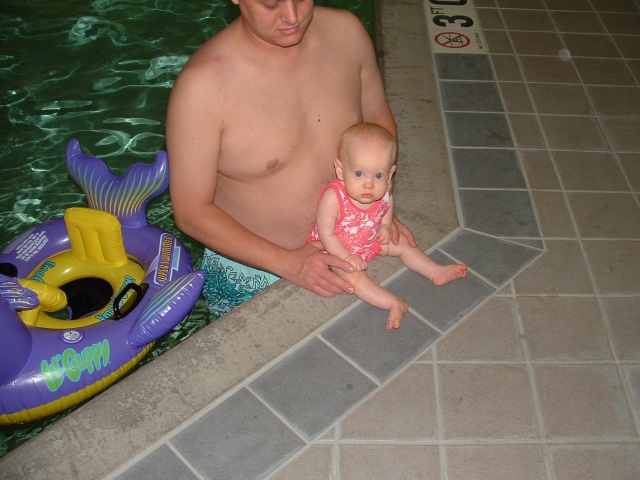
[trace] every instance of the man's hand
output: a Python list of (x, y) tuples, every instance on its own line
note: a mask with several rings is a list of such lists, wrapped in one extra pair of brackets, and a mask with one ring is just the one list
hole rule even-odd
[(411, 247), (416, 247), (417, 245), (415, 238), (411, 231), (394, 215), (393, 217), (393, 221), (391, 225), (392, 229), (392, 241), (395, 245), (399, 244), (401, 234), (405, 236), (408, 242)]
[(354, 287), (329, 268), (333, 267), (349, 273), (354, 271), (353, 266), (347, 261), (333, 255), (322, 252), (322, 243), (314, 240), (295, 250), (290, 251), (290, 258), (288, 272), (282, 276), (292, 283), (315, 293), (321, 296), (329, 298), (341, 294), (354, 294)]

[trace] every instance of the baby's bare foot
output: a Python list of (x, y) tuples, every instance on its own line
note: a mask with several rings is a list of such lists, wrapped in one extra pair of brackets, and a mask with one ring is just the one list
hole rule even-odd
[(400, 299), (393, 303), (389, 309), (389, 313), (387, 325), (387, 330), (396, 329), (400, 327), (402, 320), (404, 314), (408, 312), (409, 308), (408, 304)]
[(432, 280), (433, 283), (438, 286), (443, 285), (449, 282), (457, 279), (466, 277), (468, 272), (467, 266), (462, 264), (452, 264), (441, 266), (437, 272)]

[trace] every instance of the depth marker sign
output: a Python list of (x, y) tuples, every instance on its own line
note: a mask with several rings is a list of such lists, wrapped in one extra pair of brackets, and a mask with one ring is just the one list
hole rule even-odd
[(472, 0), (424, 0), (425, 10), (432, 49), (435, 52), (464, 53), (489, 53), (482, 32), (478, 27), (478, 21)]

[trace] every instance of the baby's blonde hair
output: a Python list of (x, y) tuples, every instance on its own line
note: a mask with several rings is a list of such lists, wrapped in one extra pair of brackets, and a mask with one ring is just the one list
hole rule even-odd
[(395, 164), (396, 158), (397, 144), (395, 139), (391, 133), (383, 127), (379, 125), (371, 123), (358, 123), (348, 128), (343, 134), (340, 140), (338, 148), (338, 158), (342, 161), (348, 158), (348, 153), (349, 149), (361, 142), (373, 141), (388, 149), (390, 165)]

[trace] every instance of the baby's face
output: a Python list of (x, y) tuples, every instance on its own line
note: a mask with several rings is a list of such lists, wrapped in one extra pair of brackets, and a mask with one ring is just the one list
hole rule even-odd
[[(364, 206), (372, 204), (383, 197), (388, 190), (395, 168), (390, 157), (388, 149), (376, 142), (350, 147), (346, 160), (337, 161), (336, 168), (339, 177), (344, 183), (346, 191), (355, 202)], [(341, 162), (341, 168), (337, 164)]]

